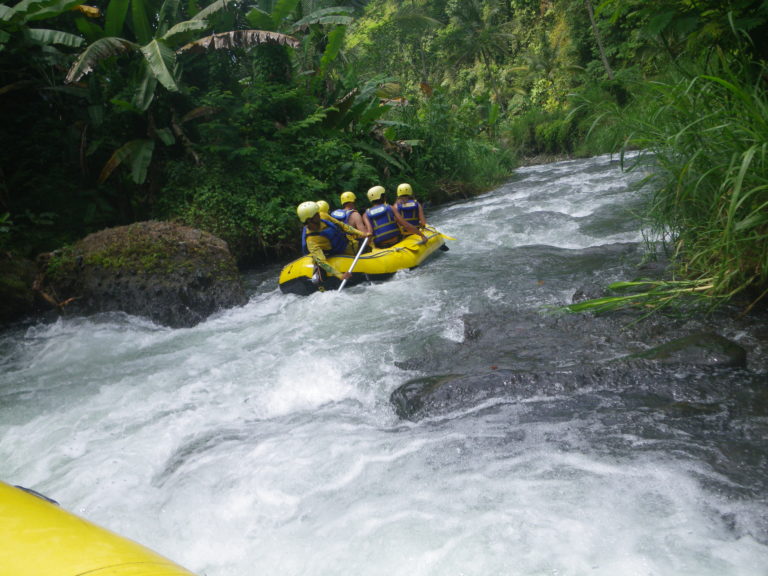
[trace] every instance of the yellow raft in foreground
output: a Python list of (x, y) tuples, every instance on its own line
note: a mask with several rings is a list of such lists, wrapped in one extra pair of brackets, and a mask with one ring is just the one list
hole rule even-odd
[(195, 576), (188, 571), (145, 547), (86, 521), (64, 510), (48, 499), (13, 486), (0, 482), (0, 576)]
[[(400, 270), (415, 268), (421, 264), (438, 249), (448, 250), (444, 245), (444, 235), (432, 228), (423, 230), (427, 239), (425, 243), (419, 235), (409, 235), (390, 248), (374, 248), (371, 252), (361, 255), (353, 269), (352, 277), (347, 282), (347, 287), (367, 280), (384, 280)], [(311, 256), (304, 256), (286, 265), (280, 273), (279, 284), (282, 292), (306, 295), (319, 290), (334, 290), (338, 288), (341, 281), (334, 277), (324, 278), (322, 282), (313, 282), (314, 266)], [(328, 262), (342, 273), (348, 271), (355, 257), (354, 255), (336, 255), (328, 258)]]

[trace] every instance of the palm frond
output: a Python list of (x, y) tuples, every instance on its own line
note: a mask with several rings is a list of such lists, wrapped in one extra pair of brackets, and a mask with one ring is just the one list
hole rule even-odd
[(193, 32), (207, 29), (209, 25), (205, 20), (197, 19), (190, 20), (178, 23), (172, 27), (162, 36), (162, 40), (169, 42), (172, 42), (180, 36)]
[(153, 140), (145, 139), (137, 139), (128, 142), (116, 150), (103, 168), (99, 177), (99, 183), (106, 181), (114, 171), (124, 162), (130, 162), (132, 180), (139, 185), (145, 181), (147, 172), (153, 153), (155, 144)]
[(130, 0), (111, 0), (106, 10), (106, 18), (104, 26), (107, 36), (119, 36), (121, 35), (129, 7)]
[(336, 7), (332, 8), (328, 8), (315, 11), (307, 16), (293, 23), (292, 28), (295, 31), (304, 31), (313, 25), (342, 25), (346, 26), (352, 24), (354, 9), (346, 7)]
[(52, 18), (83, 3), (83, 0), (47, 0), (39, 1), (33, 0), (29, 2), (22, 1), (13, 7), (18, 11), (25, 12), (25, 22), (42, 20)]
[(58, 45), (75, 48), (83, 45), (83, 39), (79, 36), (61, 31), (57, 30), (46, 29), (30, 28), (28, 32), (30, 39), (38, 43), (45, 45)]
[(71, 67), (65, 79), (66, 84), (79, 81), (82, 77), (91, 72), (100, 62), (118, 54), (139, 49), (138, 45), (123, 38), (108, 37), (97, 40), (85, 49)]
[(179, 91), (173, 71), (176, 63), (176, 54), (165, 42), (155, 39), (146, 45), (141, 47), (141, 51), (145, 58), (153, 74), (161, 84), (169, 90), (175, 92)]
[(189, 43), (178, 49), (176, 53), (199, 52), (207, 50), (229, 50), (237, 48), (246, 48), (269, 43), (289, 46), (293, 48), (298, 48), (300, 44), (296, 38), (285, 34), (260, 30), (238, 30), (229, 32), (214, 34)]
[(230, 4), (232, 4), (232, 0), (217, 0), (212, 3), (199, 11), (191, 20), (204, 20), (216, 13), (229, 7)]

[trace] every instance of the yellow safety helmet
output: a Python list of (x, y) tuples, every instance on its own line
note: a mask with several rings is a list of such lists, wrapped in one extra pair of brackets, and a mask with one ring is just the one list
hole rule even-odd
[(378, 185), (368, 189), (367, 196), (370, 202), (380, 200), (385, 193), (385, 187)]
[(300, 204), (297, 208), (297, 213), (299, 220), (303, 223), (314, 216), (319, 213), (320, 209), (317, 203), (312, 201), (308, 201)]
[(413, 196), (413, 191), (411, 185), (407, 183), (403, 183), (398, 186), (397, 191), (397, 197), (404, 196)]
[(355, 202), (356, 200), (356, 196), (353, 192), (349, 191), (344, 191), (340, 196), (340, 201), (342, 205), (346, 204), (350, 202)]
[(320, 212), (328, 214), (330, 211), (330, 207), (328, 203), (323, 200), (319, 200), (315, 202), (318, 206)]

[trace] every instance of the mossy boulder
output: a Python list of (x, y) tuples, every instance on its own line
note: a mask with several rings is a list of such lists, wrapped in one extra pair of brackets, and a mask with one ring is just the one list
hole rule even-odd
[(158, 323), (173, 327), (193, 326), (219, 310), (244, 304), (247, 300), (236, 263), (224, 241), (206, 232), (172, 223), (151, 221), (104, 230), (90, 235), (72, 246), (43, 256), (39, 264), (45, 273), (42, 291), (50, 299), (56, 301), (64, 312), (70, 314), (90, 314), (99, 312), (120, 311), (149, 318)]

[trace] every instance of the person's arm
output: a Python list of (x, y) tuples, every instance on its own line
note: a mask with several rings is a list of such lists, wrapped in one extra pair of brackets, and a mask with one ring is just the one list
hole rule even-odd
[(421, 236), (422, 238), (426, 240), (425, 235), (417, 228), (405, 220), (401, 215), (398, 210), (393, 208), (393, 212), (397, 223), (402, 229), (406, 230), (409, 234), (413, 234)]
[(330, 216), (328, 216), (327, 220), (331, 221), (340, 228), (347, 234), (356, 237), (364, 237), (368, 235), (367, 233), (347, 224), (344, 223)]
[(332, 266), (327, 260), (324, 252), (319, 243), (319, 239), (313, 236), (308, 236), (306, 240), (307, 245), (307, 249), (315, 264), (329, 275), (334, 276), (340, 279), (349, 278), (348, 273), (342, 273)]
[(375, 236), (373, 230), (373, 225), (366, 211), (362, 216), (366, 226), (367, 230), (370, 230), (369, 236), (371, 239), (371, 245), (374, 246), (375, 244)]
[(422, 228), (426, 227), (427, 224), (425, 218), (423, 208), (423, 206), (419, 201), (418, 206), (419, 206), (418, 211), (419, 221)]

